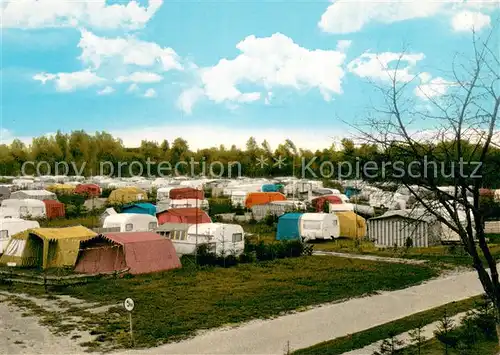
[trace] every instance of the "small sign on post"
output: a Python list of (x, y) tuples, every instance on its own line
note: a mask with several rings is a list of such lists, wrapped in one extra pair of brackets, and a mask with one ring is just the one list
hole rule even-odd
[(124, 306), (125, 308), (129, 313), (130, 333), (132, 347), (135, 347), (133, 334), (133, 329), (132, 312), (135, 306), (134, 302), (131, 298), (127, 298), (124, 302)]

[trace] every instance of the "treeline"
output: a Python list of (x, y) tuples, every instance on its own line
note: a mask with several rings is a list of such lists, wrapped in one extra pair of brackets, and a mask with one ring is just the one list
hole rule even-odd
[[(292, 176), (314, 178), (314, 174), (333, 179), (363, 177), (364, 169), (358, 170), (366, 162), (383, 163), (399, 155), (391, 153), (396, 147), (382, 150), (374, 144), (355, 145), (351, 139), (343, 139), (338, 146), (333, 145), (322, 150), (312, 151), (298, 147), (290, 140), (286, 140), (273, 151), (267, 141), (258, 142), (252, 136), (247, 140), (245, 149), (240, 149), (235, 146), (228, 147), (223, 144), (217, 147), (195, 150), (191, 150), (187, 141), (179, 137), (170, 142), (166, 140), (158, 142), (143, 140), (139, 148), (125, 147), (122, 141), (105, 132), (97, 132), (93, 135), (82, 131), (75, 131), (69, 134), (58, 132), (51, 137), (43, 136), (34, 138), (31, 144), (27, 145), (16, 139), (9, 145), (0, 145), (0, 174), (5, 176), (25, 174), (49, 173), (54, 174), (57, 163), (66, 162), (70, 170), (59, 172), (75, 175), (81, 174), (86, 176), (112, 173), (116, 176), (158, 175), (159, 172), (169, 176), (168, 165), (172, 168), (179, 162), (195, 162), (195, 165), (185, 164), (179, 165), (175, 171), (182, 174), (196, 174), (215, 175), (235, 177), (239, 174), (250, 177)], [(489, 150), (484, 167), (484, 187), (500, 188), (500, 180), (497, 175), (500, 170), (500, 149), (493, 147)], [(449, 152), (454, 141), (436, 148), (444, 152)], [(461, 143), (473, 153), (477, 149), (468, 142)], [(282, 158), (280, 166), (277, 162), (278, 157)], [(163, 161), (162, 169), (157, 165)], [(450, 160), (448, 155), (442, 160)], [(349, 175), (349, 163), (352, 171)]]

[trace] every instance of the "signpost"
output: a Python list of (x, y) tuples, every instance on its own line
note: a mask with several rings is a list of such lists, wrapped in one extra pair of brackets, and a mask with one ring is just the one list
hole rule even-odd
[(125, 308), (129, 313), (130, 330), (130, 334), (132, 346), (133, 348), (135, 344), (134, 345), (133, 329), (132, 312), (135, 306), (134, 302), (131, 298), (127, 298), (124, 302), (124, 306)]

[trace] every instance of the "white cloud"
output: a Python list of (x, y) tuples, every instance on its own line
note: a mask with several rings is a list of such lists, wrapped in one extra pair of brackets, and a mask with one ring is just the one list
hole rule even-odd
[[(276, 33), (269, 37), (257, 38), (253, 35), (247, 37), (236, 46), (242, 53), (233, 59), (222, 59), (215, 66), (199, 69), (199, 75), (200, 87), (207, 98), (217, 103), (228, 103), (249, 102), (259, 100), (261, 96), (260, 92), (254, 91), (244, 93), (237, 87), (242, 84), (250, 84), (260, 86), (266, 92), (275, 87), (286, 87), (301, 90), (317, 88), (326, 100), (330, 99), (331, 94), (342, 94), (341, 84), (344, 73), (342, 66), (346, 56), (343, 51), (327, 50), (311, 50), (301, 47), (286, 36), (280, 33)], [(188, 96), (192, 99), (198, 99), (202, 95), (193, 95), (195, 89), (187, 89), (188, 93), (181, 94), (183, 100)], [(342, 49), (347, 49), (347, 42), (342, 41), (338, 44)]]
[(350, 40), (340, 40), (339, 42), (338, 40), (337, 49), (339, 51), (347, 51), (351, 45), (352, 43), (352, 41)]
[(115, 79), (119, 83), (133, 82), (134, 83), (155, 83), (159, 82), (163, 80), (162, 76), (158, 74), (149, 72), (135, 72), (127, 76), (121, 76)]
[(387, 0), (382, 2), (377, 0), (336, 0), (331, 3), (321, 17), (318, 25), (324, 32), (340, 34), (352, 33), (359, 31), (368, 24), (373, 22), (377, 23), (388, 24), (412, 19), (425, 18), (440, 15), (452, 16), (458, 11), (466, 9), (482, 9), (486, 10), (498, 8), (498, 0), (471, 1), (457, 0), (445, 0), (441, 1), (433, 0)]
[(106, 0), (81, 0), (77, 1), (61, 0), (17, 0), (13, 1), (5, 1), (1, 3), (2, 10), (0, 22), (4, 28), (18, 28), (27, 29), (61, 27), (72, 27), (85, 26), (104, 29), (115, 29), (119, 28), (134, 29), (143, 27), (153, 16), (162, 5), (163, 0), (149, 0), (148, 5), (143, 7), (136, 1), (123, 1), (113, 4), (107, 4)]
[(183, 111), (188, 114), (192, 114), (192, 108), (196, 101), (202, 97), (203, 97), (204, 93), (203, 89), (202, 89), (198, 87), (193, 87), (191, 88), (183, 91), (179, 97), (177, 102), (177, 106)]
[(106, 80), (100, 77), (93, 72), (87, 69), (87, 70), (77, 72), (52, 74), (48, 73), (40, 73), (33, 76), (33, 80), (41, 81), (43, 85), (48, 81), (54, 81), (56, 86), (56, 90), (63, 92), (69, 92), (78, 89), (86, 88), (104, 83)]
[(448, 81), (441, 77), (437, 77), (433, 79), (427, 79), (430, 78), (426, 76), (423, 78), (421, 78), (423, 83), (418, 86), (415, 90), (415, 95), (425, 100), (445, 95), (450, 87), (454, 84)]
[(127, 90), (127, 93), (130, 93), (138, 91), (139, 89), (138, 85), (135, 83), (134, 83), (130, 85)]
[(108, 95), (113, 93), (114, 91), (115, 93), (115, 89), (110, 86), (106, 86), (105, 88), (97, 92), (99, 96), (100, 95)]
[(144, 97), (149, 98), (153, 98), (157, 96), (157, 94), (155, 90), (151, 88), (149, 90), (148, 88), (144, 94)]
[[(373, 80), (390, 80), (395, 75), (398, 82), (406, 82), (410, 81), (415, 77), (410, 72), (418, 62), (426, 57), (423, 53), (411, 54), (407, 54), (387, 52), (377, 54), (366, 52), (359, 57), (350, 62), (347, 67), (350, 72), (355, 74), (362, 78), (365, 78)], [(395, 71), (395, 67), (390, 66), (391, 63), (396, 64), (399, 62), (399, 67), (397, 71)]]
[(182, 66), (179, 61), (179, 57), (172, 48), (162, 48), (157, 43), (142, 41), (130, 36), (126, 38), (112, 38), (100, 37), (86, 30), (81, 30), (81, 38), (78, 46), (83, 51), (79, 58), (85, 63), (91, 65), (96, 69), (100, 67), (103, 62), (110, 62), (117, 61), (127, 65), (135, 65), (143, 67), (155, 67), (159, 65), (161, 70), (166, 71), (175, 69), (182, 70)]
[(479, 12), (463, 11), (454, 16), (452, 20), (452, 26), (455, 31), (470, 31), (472, 30), (479, 31), (486, 27), (489, 27), (491, 22), (490, 16), (484, 14)]

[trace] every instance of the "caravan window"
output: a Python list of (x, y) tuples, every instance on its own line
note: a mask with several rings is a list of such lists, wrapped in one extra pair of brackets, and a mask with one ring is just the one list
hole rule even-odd
[(171, 239), (176, 240), (186, 240), (187, 238), (187, 233), (186, 231), (176, 230), (178, 231), (173, 231), (170, 233), (171, 237)]
[(157, 223), (155, 222), (150, 222), (149, 225), (149, 230), (153, 230), (157, 228)]
[(303, 228), (306, 229), (311, 230), (320, 229), (321, 227), (321, 222), (319, 221), (303, 221)]
[(20, 207), (20, 213), (25, 214), (29, 213), (28, 212), (28, 208), (27, 206), (24, 206)]
[(243, 234), (241, 233), (234, 233), (232, 236), (232, 241), (233, 243), (240, 242), (243, 240)]
[(1, 230), (0, 233), (0, 240), (4, 239), (8, 239), (9, 238), (9, 234), (8, 230)]
[(125, 229), (127, 232), (130, 231), (134, 230), (133, 229), (133, 224), (129, 223), (130, 224), (126, 224)]

